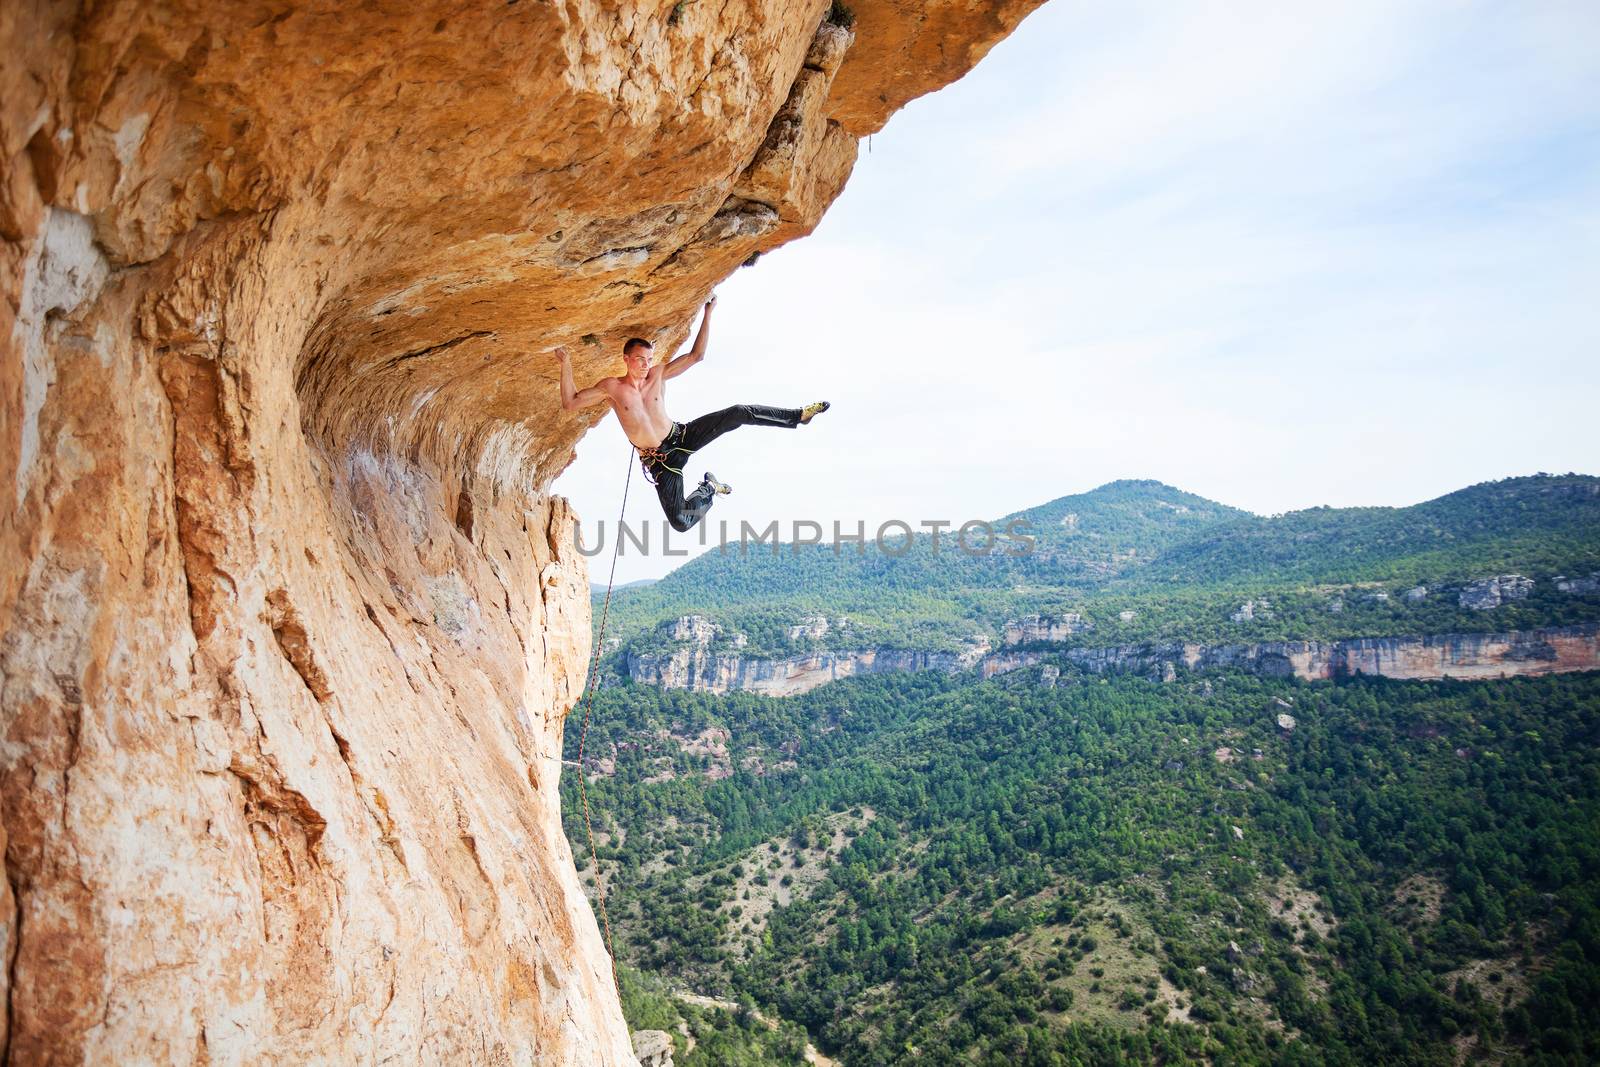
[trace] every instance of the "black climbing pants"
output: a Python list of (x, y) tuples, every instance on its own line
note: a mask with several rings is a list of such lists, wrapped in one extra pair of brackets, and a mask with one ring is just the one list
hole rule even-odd
[(711, 487), (703, 483), (685, 498), (683, 491), (683, 469), (690, 455), (731, 430), (748, 425), (778, 426), (792, 428), (800, 425), (801, 409), (778, 408), (758, 405), (736, 405), (698, 417), (687, 424), (674, 423), (668, 434), (656, 447), (653, 453), (641, 452), (641, 463), (646, 474), (654, 484), (667, 520), (674, 530), (685, 532), (697, 524), (711, 507), (715, 494)]

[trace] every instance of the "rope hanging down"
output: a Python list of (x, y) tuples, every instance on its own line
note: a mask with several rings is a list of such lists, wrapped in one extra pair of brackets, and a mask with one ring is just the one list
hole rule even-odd
[(606, 892), (595, 846), (587, 797), (584, 752), (595, 690), (598, 685), (598, 666), (604, 647), (604, 636), (615, 575), (616, 564), (621, 542), (621, 526), (625, 513), (633, 466), (633, 454), (630, 449), (627, 473), (606, 592), (603, 604), (602, 619), (592, 653), (578, 757), (580, 794), (589, 849), (594, 872), (600, 913), (604, 929), (607, 950), (610, 957), (613, 981), (620, 999), (620, 983), (618, 979), (616, 959), (606, 906)]

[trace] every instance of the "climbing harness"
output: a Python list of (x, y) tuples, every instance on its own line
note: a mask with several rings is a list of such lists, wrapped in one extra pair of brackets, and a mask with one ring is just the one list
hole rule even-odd
[(668, 464), (668, 457), (675, 452), (691, 454), (691, 450), (679, 446), (661, 447), (681, 433), (679, 424), (674, 423), (673, 428), (657, 446), (648, 447), (634, 446), (639, 456), (641, 468), (647, 481), (653, 486), (658, 484), (654, 466), (659, 465), (663, 470), (682, 475), (682, 467), (673, 467)]
[(625, 514), (629, 488), (631, 484), (632, 462), (630, 456), (605, 597), (603, 602), (602, 619), (592, 653), (578, 757), (578, 770), (581, 802), (592, 865), (594, 869), (599, 908), (604, 929), (607, 950), (610, 957), (613, 982), (620, 999), (621, 994), (615, 953), (606, 905), (605, 886), (595, 846), (587, 797), (584, 752), (595, 690), (598, 686), (598, 666), (604, 647), (604, 637), (615, 576), (616, 563), (621, 542), (620, 530)]
[(659, 465), (663, 470), (682, 475), (682, 469), (669, 466), (666, 461), (668, 456), (674, 451), (688, 451), (684, 449), (638, 448), (641, 468), (647, 481), (653, 485), (657, 484), (656, 476), (652, 466)]

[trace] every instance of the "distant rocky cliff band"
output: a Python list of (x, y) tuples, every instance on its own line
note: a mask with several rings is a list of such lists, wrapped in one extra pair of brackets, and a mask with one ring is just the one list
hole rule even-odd
[(935, 670), (954, 672), (971, 668), (983, 662), (986, 644), (962, 653), (891, 649), (823, 651), (779, 659), (761, 659), (691, 647), (662, 655), (626, 655), (625, 668), (632, 681), (664, 688), (693, 690), (723, 694), (740, 690), (771, 696), (793, 696), (830, 682), (858, 675), (902, 671)]
[(979, 670), (987, 677), (1055, 657), (1094, 672), (1151, 673), (1170, 679), (1179, 667), (1191, 670), (1237, 669), (1265, 676), (1318, 680), (1359, 674), (1409, 680), (1490, 679), (1600, 669), (1600, 624), (1591, 623), (1573, 626), (1504, 633), (1371, 637), (1334, 641), (1286, 641), (1204, 646), (1187, 642), (1088, 649), (1005, 651), (984, 658)]
[[(679, 622), (673, 633), (691, 635), (683, 646), (663, 654), (625, 654), (624, 670), (635, 683), (716, 693), (743, 691), (773, 696), (798, 695), (831, 681), (856, 675), (906, 670), (978, 671), (984, 678), (1055, 659), (1092, 672), (1142, 673), (1170, 680), (1180, 670), (1236, 669), (1265, 676), (1316, 680), (1359, 674), (1409, 680), (1488, 679), (1600, 669), (1600, 623), (1497, 633), (1370, 637), (1331, 641), (1282, 641), (1210, 645), (1176, 642), (1089, 648), (1007, 647), (995, 650), (977, 639), (962, 653), (875, 648), (813, 652), (784, 658), (758, 659), (733, 651), (712, 651), (708, 638), (712, 630), (697, 616)], [(1032, 638), (1038, 627), (1019, 624), (1006, 635)]]

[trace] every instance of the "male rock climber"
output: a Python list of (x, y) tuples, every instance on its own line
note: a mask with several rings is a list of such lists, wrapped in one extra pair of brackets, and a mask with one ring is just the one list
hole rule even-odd
[(568, 411), (609, 400), (629, 440), (637, 447), (645, 473), (655, 485), (667, 521), (678, 532), (688, 531), (705, 516), (716, 495), (729, 493), (732, 488), (708, 471), (692, 494), (683, 496), (683, 469), (690, 455), (729, 431), (745, 425), (793, 427), (804, 425), (831, 406), (821, 401), (796, 410), (755, 405), (737, 405), (706, 414), (684, 425), (669, 419), (664, 406), (665, 382), (699, 363), (705, 356), (712, 311), (717, 301), (714, 295), (705, 305), (701, 325), (691, 349), (664, 364), (652, 365), (653, 345), (638, 337), (627, 340), (622, 351), (627, 373), (620, 377), (609, 377), (584, 390), (574, 389), (569, 354), (560, 346), (554, 350), (560, 362), (562, 405)]

